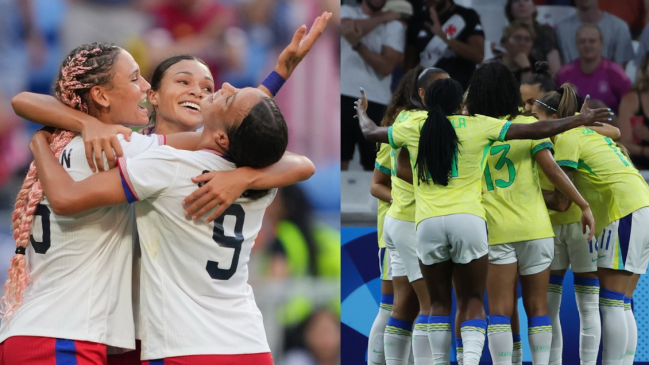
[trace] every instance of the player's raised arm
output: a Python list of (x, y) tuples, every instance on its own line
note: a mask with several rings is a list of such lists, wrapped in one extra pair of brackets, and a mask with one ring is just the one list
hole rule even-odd
[(325, 12), (315, 19), (308, 33), (306, 25), (302, 25), (295, 33), (290, 44), (280, 53), (274, 70), (264, 81), (258, 88), (271, 97), (274, 97), (286, 80), (288, 80), (297, 66), (308, 53), (313, 45), (321, 35), (332, 15), (330, 12)]
[(506, 134), (505, 140), (522, 139), (540, 139), (550, 137), (576, 127), (587, 125), (600, 125), (604, 122), (610, 122), (613, 114), (610, 109), (606, 108), (592, 109), (588, 107), (589, 96), (587, 96), (582, 107), (580, 114), (564, 118), (558, 119), (543, 120), (534, 123), (526, 124), (515, 123), (511, 124)]
[(369, 117), (366, 112), (368, 104), (364, 89), (360, 87), (361, 99), (359, 99), (355, 102), (356, 116), (354, 117), (358, 118), (360, 127), (365, 139), (372, 142), (389, 143), (388, 131), (389, 127), (378, 127)]
[(82, 133), (88, 164), (94, 172), (97, 166), (104, 171), (102, 152), (106, 157), (110, 168), (115, 167), (117, 158), (123, 155), (122, 148), (116, 136), (118, 134), (123, 134), (128, 142), (132, 132), (129, 128), (119, 125), (110, 125), (102, 123), (97, 119), (85, 113), (67, 106), (52, 96), (26, 92), (22, 92), (13, 97), (11, 101), (14, 112), (21, 117), (41, 125)]
[(315, 166), (308, 158), (287, 151), (279, 162), (262, 169), (255, 169), (248, 167), (243, 167), (230, 171), (214, 171), (192, 178), (193, 183), (206, 183), (185, 199), (182, 204), (186, 207), (184, 214), (195, 219), (203, 215), (217, 206), (220, 207), (207, 218), (205, 222), (210, 222), (219, 216), (245, 191), (250, 189), (261, 190), (285, 186), (306, 180), (315, 173)]
[(126, 197), (118, 169), (113, 169), (95, 174), (83, 181), (74, 181), (57, 160), (49, 146), (49, 132), (39, 131), (34, 136), (30, 144), (30, 148), (33, 153), (39, 179), (45, 194), (55, 214), (60, 215), (73, 215), (97, 208), (127, 203)]

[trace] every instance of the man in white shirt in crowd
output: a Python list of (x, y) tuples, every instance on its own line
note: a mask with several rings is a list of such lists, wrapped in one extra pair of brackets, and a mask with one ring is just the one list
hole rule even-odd
[(387, 0), (362, 0), (361, 6), (341, 5), (341, 125), (341, 169), (347, 170), (349, 162), (353, 157), (355, 146), (359, 145), (361, 163), (364, 170), (373, 170), (376, 152), (374, 143), (365, 141), (355, 116), (353, 104), (360, 96), (359, 86), (372, 92), (367, 111), (369, 117), (377, 123), (381, 121), (391, 97), (391, 89), (392, 73), (397, 65), (402, 62), (405, 45), (405, 25), (399, 21), (400, 14), (390, 11), (386, 12), (382, 10)]

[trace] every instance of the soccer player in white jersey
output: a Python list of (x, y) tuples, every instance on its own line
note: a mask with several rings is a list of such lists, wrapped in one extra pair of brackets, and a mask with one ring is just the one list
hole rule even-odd
[[(178, 208), (185, 196), (197, 188), (190, 177), (211, 170), (232, 170), (235, 166), (231, 159), (240, 166), (263, 167), (276, 162), (284, 153), (287, 142), (287, 129), (283, 117), (272, 100), (256, 89), (236, 89), (225, 83), (222, 89), (202, 104), (206, 124), (199, 145), (202, 150), (194, 152), (176, 150), (169, 147), (161, 147), (133, 158), (121, 158), (119, 169), (101, 173), (75, 183), (56, 163), (42, 131), (32, 145), (45, 195), (65, 196), (65, 205), (78, 212), (138, 200), (136, 211), (143, 257), (140, 322), (142, 334), (142, 360), (162, 359), (169, 363), (186, 364), (193, 363), (272, 364), (260, 313), (255, 304), (252, 291), (247, 282), (247, 264), (254, 240), (261, 226), (263, 213), (275, 194), (274, 190), (259, 199), (241, 199), (231, 206), (215, 222), (205, 223), (202, 219), (189, 221)], [(80, 192), (75, 198), (65, 191)]]
[[(63, 218), (48, 209), (49, 203), (46, 199), (38, 205), (41, 194), (30, 194), (37, 217), (31, 241), (35, 245), (27, 250), (27, 264), (32, 273), (33, 284), (28, 287), (23, 309), (8, 314), (0, 331), (2, 360), (6, 364), (32, 363), (36, 361), (48, 361), (64, 352), (71, 358), (88, 359), (93, 363), (102, 364), (106, 362), (106, 345), (125, 349), (133, 348), (130, 296), (130, 265), (106, 256), (114, 255), (130, 257), (132, 223), (126, 223), (133, 215), (125, 206), (100, 210), (72, 218)], [(94, 44), (76, 49), (65, 62), (61, 74), (70, 76), (56, 85), (63, 86), (63, 94), (58, 97), (71, 106), (100, 115), (100, 121), (72, 108), (67, 108), (57, 101), (49, 108), (39, 105), (32, 109), (50, 114), (35, 116), (36, 121), (50, 123), (59, 127), (80, 128), (85, 117), (96, 122), (101, 126), (112, 125), (108, 129), (114, 140), (113, 147), (119, 153), (130, 157), (165, 140), (162, 136), (150, 138), (135, 134), (131, 143), (113, 137), (116, 131), (130, 134), (130, 130), (112, 126), (122, 124), (141, 125), (145, 123), (146, 111), (137, 104), (146, 97), (148, 85), (139, 75), (136, 63), (128, 53), (115, 46)], [(60, 162), (76, 180), (93, 174), (84, 157), (84, 144), (78, 136), (70, 143), (58, 140), (58, 153), (65, 146)], [(319, 30), (304, 37), (306, 27), (301, 27), (284, 57), (296, 55), (303, 57), (326, 25), (327, 15), (323, 24), (319, 24)], [(291, 172), (311, 170), (313, 165), (306, 159), (289, 157), (292, 162), (285, 165)], [(87, 295), (80, 302), (75, 295), (63, 295), (67, 300), (56, 300), (57, 305), (51, 305), (52, 298), (59, 298), (62, 292), (71, 292), (74, 285), (80, 295)], [(94, 259), (104, 262), (118, 262), (116, 269), (107, 265), (90, 267), (86, 264)], [(98, 227), (103, 231), (100, 236), (110, 240), (110, 249), (106, 249), (104, 240), (97, 240), (98, 234), (84, 233)], [(116, 230), (107, 229), (103, 215), (119, 223)], [(78, 290), (80, 282), (95, 289), (91, 291)], [(61, 237), (60, 232), (70, 232), (71, 226), (78, 234)], [(40, 351), (18, 351), (25, 346), (32, 346)], [(278, 166), (271, 167), (286, 176), (287, 170)], [(17, 225), (29, 238), (29, 227)], [(123, 279), (129, 282), (126, 287), (114, 283)], [(27, 179), (31, 184), (35, 181), (33, 171)], [(23, 251), (25, 241), (20, 241), (18, 251)], [(70, 256), (81, 256), (71, 265)], [(103, 97), (102, 104), (96, 104), (96, 96)], [(112, 319), (106, 321), (103, 313), (110, 313)], [(301, 180), (295, 175), (287, 183)], [(106, 156), (113, 153), (112, 148), (106, 148)], [(191, 136), (194, 148), (198, 136)], [(87, 245), (87, 238), (92, 236), (93, 244)], [(108, 288), (102, 287), (107, 281), (113, 285)], [(292, 164), (301, 159), (301, 167)], [(87, 271), (100, 272), (96, 275), (89, 275)], [(84, 311), (80, 304), (93, 309)], [(317, 17), (313, 30), (322, 17)], [(179, 141), (187, 137), (169, 138)], [(86, 227), (83, 220), (93, 222)], [(45, 316), (47, 320), (32, 321)], [(95, 142), (95, 152), (101, 152)], [(274, 178), (266, 172), (264, 178)], [(86, 67), (85, 72), (79, 72), (81, 67)], [(48, 99), (42, 105), (52, 104)], [(299, 59), (291, 65), (293, 70)], [(17, 255), (18, 261), (25, 255)], [(75, 242), (82, 245), (74, 248)], [(123, 342), (115, 342), (115, 337)]]

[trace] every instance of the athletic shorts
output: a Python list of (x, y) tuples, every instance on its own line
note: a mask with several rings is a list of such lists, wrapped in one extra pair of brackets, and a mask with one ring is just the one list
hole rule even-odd
[(518, 262), (518, 268), (519, 274), (523, 276), (537, 274), (548, 268), (552, 262), (554, 249), (554, 242), (553, 237), (533, 240), (523, 241), (493, 245), (489, 246), (489, 263), (499, 265), (509, 264)]
[(597, 266), (600, 268), (607, 268), (617, 270), (623, 270), (638, 274), (645, 274), (649, 261), (649, 207), (644, 207), (608, 225), (603, 231), (598, 238), (597, 243), (598, 248), (597, 252), (598, 256)]
[(418, 224), (416, 233), (417, 241), (417, 252), (419, 258), (426, 266), (451, 260), (455, 263), (465, 264), (488, 254), (488, 241), (486, 223), (484, 219), (472, 214), (451, 214), (453, 215), (440, 216), (425, 219)]
[(126, 352), (121, 354), (112, 355), (108, 355), (107, 360), (107, 365), (140, 365), (141, 361), (141, 341), (136, 339), (136, 349), (131, 351)]
[(379, 259), (380, 278), (384, 281), (392, 281), (392, 268), (390, 260), (390, 256), (386, 248), (380, 248), (378, 253)]
[(5, 340), (0, 346), (0, 365), (59, 365), (63, 364), (78, 365), (107, 365), (106, 345), (92, 342), (53, 338), (47, 337), (25, 336), (14, 336)]
[(416, 248), (417, 244), (416, 238), (415, 223), (396, 219), (386, 215), (384, 225), (383, 235), (386, 246), (389, 251), (393, 277), (404, 276), (408, 277), (410, 283), (423, 278), (419, 265)]
[(257, 354), (223, 355), (196, 355), (172, 357), (154, 360), (145, 360), (141, 362), (141, 365), (274, 365), (271, 353), (259, 353)]
[(554, 258), (551, 265), (551, 270), (565, 270), (570, 269), (574, 272), (578, 273), (597, 272), (597, 241), (595, 236), (590, 243), (586, 240), (588, 235), (583, 233), (583, 228), (581, 222), (577, 222), (569, 224), (553, 226), (555, 235), (554, 240)]

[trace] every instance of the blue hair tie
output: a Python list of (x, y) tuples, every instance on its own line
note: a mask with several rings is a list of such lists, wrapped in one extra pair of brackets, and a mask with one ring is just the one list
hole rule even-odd
[(261, 84), (266, 87), (271, 93), (274, 97), (278, 92), (286, 81), (284, 78), (275, 71), (272, 71), (268, 76)]

